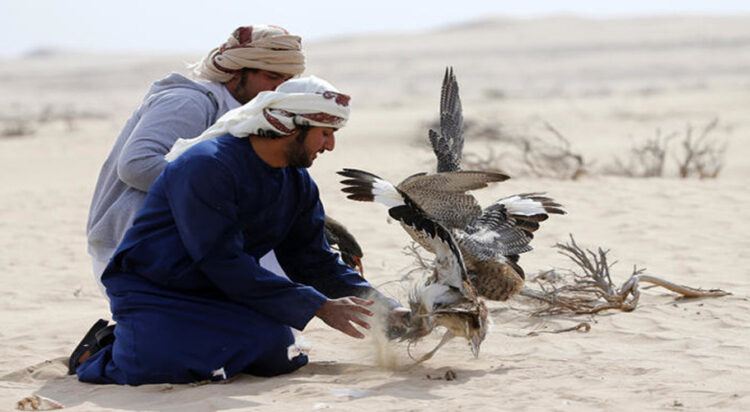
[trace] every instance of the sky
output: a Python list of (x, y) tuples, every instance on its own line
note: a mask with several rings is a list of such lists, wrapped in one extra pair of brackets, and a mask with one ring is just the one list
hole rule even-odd
[(675, 14), (700, 15), (750, 15), (750, 0), (632, 0), (622, 1), (600, 0), (513, 0), (452, 0), (350, 0), (344, 1), (322, 0), (180, 0), (138, 0), (118, 1), (94, 0), (0, 0), (0, 57), (13, 57), (42, 48), (55, 48), (84, 51), (160, 51), (202, 53), (223, 42), (236, 26), (262, 23), (279, 25), (303, 37), (303, 41), (319, 41), (347, 36), (386, 33), (414, 33), (493, 16), (530, 18), (564, 14), (598, 18), (636, 17)]

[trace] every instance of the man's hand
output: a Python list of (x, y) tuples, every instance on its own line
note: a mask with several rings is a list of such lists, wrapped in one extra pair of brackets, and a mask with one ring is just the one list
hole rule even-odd
[(337, 299), (330, 299), (316, 312), (316, 316), (323, 320), (328, 325), (352, 337), (361, 339), (365, 336), (350, 323), (352, 322), (370, 330), (370, 325), (359, 315), (373, 316), (372, 312), (364, 306), (371, 306), (375, 301), (352, 297), (345, 297)]

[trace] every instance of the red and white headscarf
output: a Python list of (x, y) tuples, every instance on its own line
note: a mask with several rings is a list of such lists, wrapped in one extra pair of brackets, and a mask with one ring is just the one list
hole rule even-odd
[(264, 25), (238, 27), (223, 45), (214, 49), (200, 62), (193, 66), (193, 73), (196, 77), (221, 83), (227, 82), (238, 72), (244, 68), (253, 68), (294, 75), (302, 74), (305, 68), (305, 60), (301, 45), (301, 37), (291, 34), (281, 27)]
[(199, 136), (191, 139), (178, 139), (165, 157), (166, 161), (173, 161), (191, 147), (202, 141), (229, 134), (241, 138), (251, 135), (264, 135), (270, 132), (283, 136), (291, 134), (301, 125), (328, 127), (337, 129), (345, 126), (350, 114), (350, 96), (341, 93), (330, 83), (314, 76), (288, 80), (277, 87), (276, 91), (267, 91), (261, 92), (249, 102), (224, 114), (216, 123)]

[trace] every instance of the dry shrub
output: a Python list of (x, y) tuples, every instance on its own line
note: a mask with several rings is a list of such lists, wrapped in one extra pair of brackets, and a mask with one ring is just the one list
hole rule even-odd
[(522, 149), (523, 161), (529, 173), (534, 176), (567, 180), (576, 180), (587, 173), (587, 165), (582, 154), (573, 151), (569, 140), (548, 122), (544, 122), (545, 129), (550, 133), (544, 137), (519, 137), (518, 142)]
[(504, 137), (496, 139), (492, 145), (487, 145), (484, 152), (466, 151), (462, 162), (466, 170), (481, 170), (506, 173), (515, 176), (530, 176), (566, 180), (576, 180), (587, 173), (588, 166), (582, 154), (574, 151), (570, 142), (567, 138), (549, 123), (544, 122), (544, 130), (548, 133), (531, 136), (512, 136), (495, 133)]
[(81, 110), (68, 106), (63, 106), (47, 105), (42, 110), (37, 121), (41, 124), (49, 123), (58, 121), (63, 123), (66, 127), (67, 131), (74, 131), (78, 129), (78, 125), (80, 121), (89, 120), (97, 120), (106, 119), (109, 117), (106, 113), (93, 111)]
[(3, 122), (2, 130), (0, 130), (0, 137), (20, 137), (33, 135), (35, 133), (36, 129), (32, 123), (32, 122), (26, 119), (20, 119), (20, 118)]
[(686, 298), (703, 297), (719, 297), (731, 294), (719, 289), (704, 290), (677, 284), (649, 275), (644, 274), (645, 270), (634, 267), (629, 278), (618, 288), (612, 280), (609, 269), (617, 262), (609, 263), (607, 257), (608, 251), (598, 247), (596, 252), (579, 247), (571, 234), (569, 243), (557, 243), (555, 247), (576, 264), (577, 270), (559, 270), (555, 269), (540, 273), (532, 281), (538, 288), (523, 287), (521, 295), (541, 301), (543, 306), (534, 312), (535, 316), (567, 314), (595, 314), (608, 309), (627, 311), (635, 310), (640, 296), (639, 286), (640, 282), (646, 282), (662, 287), (679, 294)]
[(678, 177), (683, 178), (697, 177), (701, 179), (716, 178), (723, 168), (727, 145), (726, 140), (710, 137), (711, 133), (717, 129), (718, 119), (713, 119), (697, 133), (694, 127), (688, 124), (678, 146), (670, 145), (670, 142), (681, 135), (677, 132), (673, 132), (665, 136), (661, 136), (661, 131), (657, 128), (656, 137), (632, 144), (627, 159), (615, 158), (614, 163), (606, 167), (603, 172), (607, 174), (630, 177), (665, 177), (666, 158), (669, 153), (678, 166)]
[(701, 179), (716, 178), (723, 168), (727, 145), (727, 141), (709, 137), (709, 134), (715, 130), (718, 123), (718, 117), (707, 124), (695, 137), (692, 125), (688, 124), (685, 131), (685, 136), (681, 143), (680, 149), (674, 156), (679, 168), (679, 177), (686, 178), (695, 176)]
[(606, 174), (630, 177), (659, 177), (663, 176), (665, 167), (667, 150), (670, 140), (677, 136), (676, 132), (663, 136), (660, 129), (657, 129), (656, 134), (653, 138), (647, 139), (641, 142), (632, 142), (628, 158), (624, 159), (616, 157), (613, 164), (605, 167), (604, 172)]
[(40, 110), (26, 107), (13, 107), (10, 114), (6, 113), (0, 114), (0, 120), (2, 127), (0, 130), (0, 137), (21, 137), (34, 135), (40, 127), (56, 122), (62, 123), (68, 132), (76, 131), (82, 121), (93, 120), (100, 120), (109, 118), (109, 114), (102, 112), (77, 109), (68, 105), (54, 105), (48, 104)]

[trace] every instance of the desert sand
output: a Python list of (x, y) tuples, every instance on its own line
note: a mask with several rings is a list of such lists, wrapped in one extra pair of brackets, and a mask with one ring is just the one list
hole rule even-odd
[[(414, 264), (402, 251), (410, 240), (398, 224), (389, 223), (384, 206), (346, 201), (334, 172), (346, 166), (364, 169), (396, 182), (416, 172), (433, 170), (435, 160), (426, 145), (427, 123), (437, 118), (440, 86), (445, 66), (453, 65), (460, 85), (465, 118), (500, 126), (507, 135), (544, 134), (543, 122), (553, 125), (591, 165), (578, 181), (520, 174), (475, 194), (483, 204), (512, 193), (543, 191), (563, 204), (569, 213), (546, 221), (521, 261), (528, 274), (554, 268), (574, 268), (553, 246), (573, 234), (582, 247), (610, 249), (615, 284), (626, 280), (635, 265), (675, 283), (731, 291), (726, 298), (681, 299), (663, 289), (644, 289), (635, 312), (608, 311), (595, 316), (531, 317), (535, 304), (524, 298), (489, 303), (493, 327), (475, 360), (465, 342), (455, 338), (428, 361), (414, 367), (403, 343), (384, 345), (373, 336), (355, 341), (314, 319), (301, 334), (312, 344), (311, 364), (292, 374), (270, 379), (242, 376), (227, 384), (121, 387), (84, 384), (65, 374), (67, 356), (96, 318), (109, 318), (109, 309), (94, 283), (85, 246), (85, 221), (98, 170), (122, 124), (136, 107), (151, 82), (202, 56), (50, 52), (3, 60), (0, 69), (0, 179), (0, 410), (13, 410), (18, 400), (36, 394), (55, 400), (71, 410), (177, 411), (228, 410), (555, 410), (750, 410), (750, 192), (747, 188), (750, 163), (750, 17), (691, 17), (614, 20), (563, 18), (516, 20), (494, 18), (418, 34), (361, 37), (306, 44), (309, 73), (319, 75), (354, 97), (351, 123), (337, 134), (337, 149), (318, 158), (312, 170), (328, 212), (350, 227), (365, 250), (365, 275), (372, 283), (402, 301), (409, 281), (399, 282)], [(604, 174), (601, 169), (617, 155), (626, 155), (633, 141), (654, 137), (656, 131), (684, 133), (688, 124), (699, 129), (717, 117), (719, 121), (711, 135), (729, 144), (718, 179), (677, 178), (674, 158), (661, 178), (630, 178)], [(495, 141), (467, 139), (467, 151), (486, 153)], [(589, 321), (590, 332), (541, 333), (571, 326)], [(422, 354), (437, 343), (437, 334), (412, 349)], [(442, 379), (452, 370), (456, 379)]]

